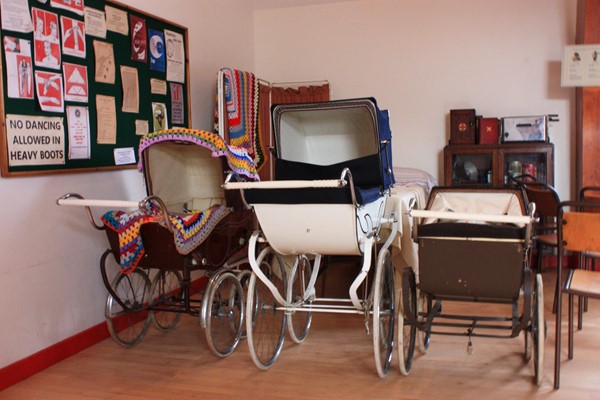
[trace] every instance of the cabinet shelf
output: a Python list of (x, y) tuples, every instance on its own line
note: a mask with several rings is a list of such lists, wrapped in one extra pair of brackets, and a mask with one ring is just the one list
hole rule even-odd
[(516, 143), (492, 145), (449, 145), (444, 148), (444, 182), (446, 186), (504, 187), (507, 183), (509, 175), (522, 174), (527, 173), (535, 177), (539, 181), (554, 185), (553, 161), (554, 146), (550, 143), (531, 143)]

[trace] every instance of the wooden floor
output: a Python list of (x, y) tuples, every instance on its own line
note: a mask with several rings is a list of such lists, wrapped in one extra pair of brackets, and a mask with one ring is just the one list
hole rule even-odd
[(409, 377), (400, 376), (395, 353), (392, 369), (385, 380), (378, 377), (374, 368), (372, 338), (365, 333), (363, 318), (357, 316), (322, 314), (316, 315), (308, 338), (302, 345), (294, 345), (288, 337), (280, 358), (269, 371), (261, 371), (252, 363), (245, 341), (230, 358), (218, 359), (209, 352), (203, 332), (194, 318), (185, 315), (175, 331), (164, 334), (152, 328), (141, 344), (131, 349), (125, 349), (108, 339), (28, 379), (0, 392), (0, 399), (62, 399), (291, 399), (507, 399), (539, 398), (558, 399), (591, 399), (600, 397), (600, 336), (600, 305), (592, 302), (585, 318), (584, 330), (576, 334), (575, 360), (567, 361), (564, 353), (561, 386), (559, 391), (553, 391), (554, 316), (550, 313), (555, 275), (550, 272), (544, 274), (546, 312), (548, 327), (545, 356), (545, 373), (542, 385), (538, 389), (533, 380), (533, 362), (525, 363), (523, 357), (523, 335), (515, 339), (473, 339), (474, 351), (471, 356), (466, 353), (467, 340), (463, 337), (433, 336), (429, 351), (424, 355), (417, 352)]

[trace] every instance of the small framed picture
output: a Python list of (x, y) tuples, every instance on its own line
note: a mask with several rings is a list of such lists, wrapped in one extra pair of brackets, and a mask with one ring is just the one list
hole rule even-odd
[(542, 116), (507, 117), (502, 118), (502, 130), (501, 139), (503, 143), (510, 142), (547, 142), (547, 116)]

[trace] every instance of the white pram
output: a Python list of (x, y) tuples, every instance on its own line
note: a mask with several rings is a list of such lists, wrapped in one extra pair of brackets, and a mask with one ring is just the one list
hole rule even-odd
[[(275, 180), (266, 182), (234, 182), (226, 180), (225, 189), (242, 189), (244, 200), (255, 212), (260, 228), (251, 237), (249, 245), (249, 259), (253, 271), (248, 288), (246, 326), (250, 351), (255, 364), (262, 369), (268, 369), (278, 358), (284, 341), (286, 323), (292, 340), (299, 343), (304, 340), (311, 324), (312, 312), (363, 314), (367, 325), (371, 317), (376, 369), (381, 378), (388, 373), (393, 350), (395, 323), (394, 268), (391, 259), (389, 247), (397, 232), (398, 222), (396, 214), (385, 215), (386, 202), (393, 179), (391, 156), (391, 135), (387, 113), (378, 109), (374, 99), (365, 98), (316, 103), (278, 105), (272, 108), (273, 129), (276, 147)], [(323, 256), (349, 255), (362, 257), (362, 268), (348, 290), (349, 298), (320, 298), (316, 296), (315, 285)], [(370, 291), (365, 279), (375, 262), (375, 277)], [(389, 225), (390, 236), (380, 238), (381, 225)]]

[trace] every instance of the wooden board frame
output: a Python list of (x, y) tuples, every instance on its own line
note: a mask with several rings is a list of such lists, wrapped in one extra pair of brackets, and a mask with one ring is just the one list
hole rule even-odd
[[(88, 82), (88, 103), (65, 102), (64, 112), (52, 112), (42, 111), (35, 90), (33, 100), (8, 98), (6, 62), (4, 47), (4, 37), (8, 36), (31, 41), (31, 56), (34, 57), (34, 45), (33, 32), (23, 33), (1, 29), (0, 32), (3, 44), (0, 68), (2, 96), (0, 96), (0, 172), (2, 177), (15, 177), (67, 173), (105, 171), (135, 168), (135, 164), (115, 165), (114, 149), (133, 147), (137, 162), (137, 152), (140, 136), (135, 135), (135, 120), (148, 120), (149, 131), (153, 131), (152, 116), (152, 102), (164, 103), (167, 109), (168, 127), (172, 127), (170, 80), (166, 80), (166, 72), (151, 71), (149, 57), (147, 63), (131, 60), (130, 34), (125, 35), (107, 30), (106, 39), (85, 34), (86, 58), (80, 58), (62, 54), (61, 70), (51, 70), (47, 68), (34, 66), (33, 71), (57, 72), (62, 75), (64, 62), (87, 66)], [(31, 165), (19, 166), (10, 165), (7, 125), (7, 115), (22, 115), (28, 117), (63, 117), (63, 138), (64, 164)], [(181, 127), (191, 127), (190, 77), (188, 31), (186, 27), (112, 0), (85, 0), (85, 6), (103, 11), (106, 5), (126, 12), (128, 17), (132, 15), (145, 19), (146, 29), (169, 30), (182, 35), (185, 55), (183, 94), (183, 123), (174, 125)], [(90, 158), (73, 160), (68, 158), (68, 126), (66, 105), (88, 107), (89, 115), (90, 145)], [(96, 94), (114, 96), (115, 100), (117, 127), (116, 144), (97, 144), (97, 127)], [(94, 40), (103, 41), (113, 44), (115, 64), (115, 84), (97, 83), (94, 78), (95, 70)], [(120, 73), (120, 66), (134, 67), (138, 70), (139, 100), (139, 113), (129, 113), (121, 111), (123, 92)], [(59, 19), (63, 16), (82, 21), (84, 17), (64, 9), (51, 7), (51, 0), (44, 4), (34, 0), (28, 0), (30, 12), (32, 7), (45, 10), (57, 14)], [(150, 78), (165, 80), (168, 92), (164, 95), (150, 93)]]

